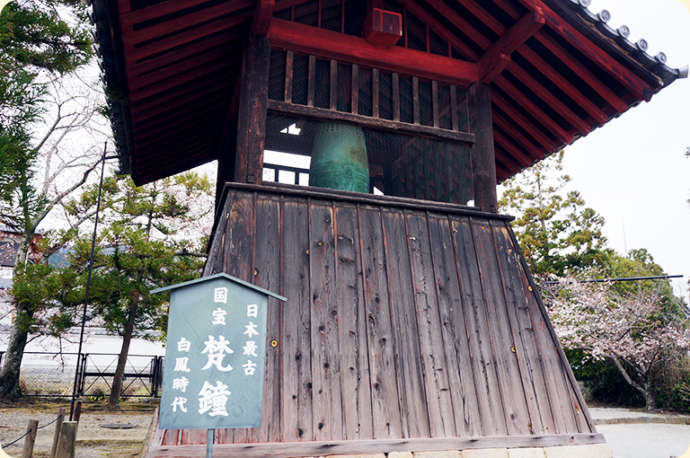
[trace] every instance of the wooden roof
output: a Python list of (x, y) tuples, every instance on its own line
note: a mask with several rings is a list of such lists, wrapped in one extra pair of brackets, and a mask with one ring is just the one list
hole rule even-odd
[[(227, 184), (225, 198), (204, 274), (226, 272), (287, 297), (285, 304), (269, 297), (266, 339), (275, 339), (278, 345), (267, 348), (261, 428), (215, 430), (218, 456), (272, 456), (302, 456), (474, 448), (558, 445), (603, 442), (593, 425), (567, 361), (559, 345), (511, 230), (508, 218), (452, 204), (295, 187)], [(153, 437), (149, 456), (201, 454), (207, 433), (202, 430), (160, 430)]]
[[(416, 21), (429, 28), (426, 36), (446, 44), (451, 58), (479, 64), (480, 77), (492, 84), (496, 153), (502, 180), (607, 122), (687, 73), (667, 66), (665, 54), (648, 55), (646, 40), (630, 43), (626, 26), (613, 31), (606, 23), (611, 15), (606, 11), (596, 14), (589, 11), (585, 0), (386, 0), (386, 6), (402, 10), (406, 21)], [(232, 101), (241, 60), (242, 41), (256, 12), (257, 0), (94, 0), (94, 19), (122, 170), (131, 173), (137, 183), (144, 183), (194, 167), (216, 158), (224, 127), (236, 106)], [(308, 23), (307, 16), (295, 18), (295, 11), (310, 4), (327, 5), (332, 0), (275, 0), (274, 16)], [(440, 54), (446, 51), (436, 49), (427, 37), (427, 52)], [(406, 41), (398, 46), (414, 46)]]

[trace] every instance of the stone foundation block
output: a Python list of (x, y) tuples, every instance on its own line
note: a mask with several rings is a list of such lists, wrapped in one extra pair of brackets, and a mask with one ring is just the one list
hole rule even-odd
[(413, 454), (414, 458), (462, 458), (461, 452), (457, 451), (426, 451), (424, 452), (416, 452)]
[(509, 458), (545, 458), (545, 453), (543, 448), (516, 448), (514, 449), (509, 449), (508, 454)]
[(508, 458), (508, 449), (504, 448), (498, 448), (494, 449), (480, 449), (464, 450), (462, 453), (462, 458)]
[(546, 458), (612, 458), (612, 450), (605, 444), (595, 444), (593, 445), (572, 446), (552, 447), (548, 447), (544, 449)]

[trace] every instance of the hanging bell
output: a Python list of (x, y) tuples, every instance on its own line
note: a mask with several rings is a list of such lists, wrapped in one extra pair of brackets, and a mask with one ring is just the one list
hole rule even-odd
[(365, 136), (362, 127), (342, 123), (328, 122), (319, 124), (315, 133), (312, 148), (309, 183), (310, 186), (320, 187), (365, 193), (369, 193), (369, 170)]

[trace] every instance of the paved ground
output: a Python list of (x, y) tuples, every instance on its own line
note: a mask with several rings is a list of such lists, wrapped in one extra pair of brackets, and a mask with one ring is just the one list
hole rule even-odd
[(593, 419), (596, 424), (642, 423), (660, 423), (681, 424), (690, 425), (690, 415), (682, 415), (670, 413), (650, 413), (639, 409), (590, 407), (589, 410)]
[(664, 424), (651, 423), (641, 424), (609, 424), (597, 426), (598, 431), (604, 434), (608, 443), (612, 449), (614, 458), (667, 458), (681, 455), (690, 448), (690, 425)]
[[(600, 432), (604, 434), (613, 451), (614, 458), (665, 458), (682, 455), (690, 446), (690, 416), (683, 416), (667, 414), (650, 414), (644, 411), (618, 408), (590, 408), (590, 412)], [(151, 418), (151, 407), (146, 410), (136, 409), (137, 405), (125, 406), (124, 412), (108, 413), (97, 406), (91, 405), (86, 408), (81, 420), (77, 437), (78, 447), (78, 457), (103, 457), (107, 456), (134, 457), (141, 450)], [(0, 405), (0, 442), (4, 443), (17, 437), (25, 431), (29, 419), (38, 419), (40, 425), (46, 424), (54, 418), (59, 405), (51, 403), (35, 404)], [(54, 430), (53, 424), (39, 431), (35, 449), (37, 457), (46, 457), (51, 447)], [(114, 423), (130, 423), (134, 425), (133, 429), (117, 430), (105, 428), (101, 425)], [(23, 444), (23, 440), (5, 450), (12, 456), (20, 456)]]
[(612, 449), (614, 458), (667, 458), (681, 455), (690, 448), (690, 416), (664, 413), (651, 413), (641, 410), (621, 408), (593, 408), (588, 409), (599, 431), (603, 434)]

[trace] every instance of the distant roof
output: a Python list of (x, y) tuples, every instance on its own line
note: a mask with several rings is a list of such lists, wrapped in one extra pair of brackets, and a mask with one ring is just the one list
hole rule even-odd
[(17, 252), (19, 245), (18, 241), (0, 241), (0, 266), (7, 267), (13, 267), (15, 263)]
[(181, 288), (196, 284), (202, 283), (216, 279), (222, 278), (249, 288), (263, 294), (271, 296), (282, 301), (287, 301), (287, 298), (257, 286), (225, 273), (218, 273), (213, 275), (204, 277), (189, 281), (180, 283), (173, 285), (152, 290), (152, 294)]
[[(678, 78), (687, 77), (687, 69), (670, 68), (665, 53), (649, 55), (647, 40), (629, 41), (630, 29), (625, 26), (614, 29), (607, 25), (611, 15), (607, 10), (595, 13), (588, 9), (590, 0), (425, 0), (386, 0), (387, 8), (407, 11), (408, 17), (415, 17), (452, 48), (453, 57), (476, 63), (527, 15), (542, 14), (545, 24), (533, 36), (512, 51), (506, 68), (492, 81), (497, 174), (501, 181), (569, 144), (655, 94)], [(241, 63), (241, 43), (254, 14), (256, 0), (122, 0), (118, 1), (93, 0), (97, 38), (121, 168), (141, 184), (171, 175), (217, 158), (224, 120), (237, 108), (230, 102)], [(315, 0), (276, 0), (274, 16), (316, 27)]]

